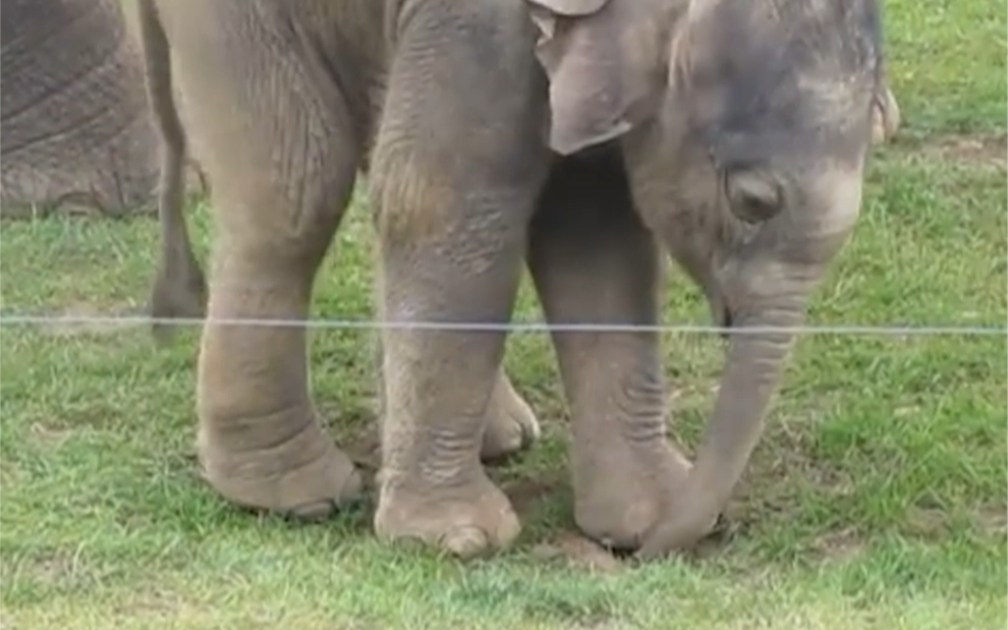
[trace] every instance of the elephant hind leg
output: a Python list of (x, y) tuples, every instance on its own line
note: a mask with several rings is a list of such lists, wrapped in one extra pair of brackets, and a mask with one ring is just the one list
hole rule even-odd
[(208, 29), (196, 19), (181, 36), (190, 46), (176, 46), (179, 86), (191, 101), (189, 135), (213, 184), (212, 203), (216, 237), (212, 247), (207, 321), (204, 327), (198, 366), (199, 453), (208, 482), (226, 498), (240, 505), (309, 517), (324, 516), (359, 493), (362, 481), (349, 458), (332, 444), (319, 419), (309, 392), (306, 332), (304, 327), (272, 325), (262, 320), (302, 320), (307, 318), (314, 277), (351, 195), (359, 153), (340, 92), (331, 84), (318, 81), (325, 73), (288, 42), (255, 41), (257, 36), (268, 40), (269, 32), (239, 35), (228, 29)]

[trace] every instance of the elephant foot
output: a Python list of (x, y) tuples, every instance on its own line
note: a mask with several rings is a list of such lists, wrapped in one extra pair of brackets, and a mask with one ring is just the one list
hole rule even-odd
[(507, 376), (502, 372), (497, 380), (487, 408), (487, 427), (484, 433), (481, 449), (481, 458), (485, 461), (499, 459), (526, 449), (540, 437), (540, 427), (534, 412), (524, 399), (516, 392)]
[(586, 472), (587, 479), (575, 484), (575, 522), (586, 535), (609, 549), (636, 550), (641, 546), (651, 530), (660, 522), (677, 493), (681, 491), (692, 467), (689, 461), (674, 446), (664, 443), (628, 450), (618, 456), (613, 452), (599, 453), (598, 462), (585, 462), (579, 469)]
[(450, 553), (463, 559), (486, 555), (507, 547), (520, 533), (520, 523), (507, 497), (480, 470), (473, 472), (472, 479), (462, 484), (437, 487), (424, 486), (410, 476), (382, 480), (379, 503), (374, 519), (374, 527), (379, 538), (388, 542), (412, 541)]
[(332, 444), (317, 422), (312, 421), (308, 427), (282, 442), (257, 449), (228, 448), (219, 437), (208, 431), (200, 430), (199, 450), (204, 478), (226, 499), (242, 507), (309, 520), (323, 519), (362, 496), (363, 483), (350, 458)]

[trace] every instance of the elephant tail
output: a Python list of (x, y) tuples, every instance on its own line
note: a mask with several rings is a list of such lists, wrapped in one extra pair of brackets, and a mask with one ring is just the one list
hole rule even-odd
[(158, 197), (158, 210), (161, 233), (161, 249), (156, 276), (150, 299), (150, 313), (155, 320), (153, 331), (155, 338), (163, 342), (170, 336), (172, 328), (162, 320), (178, 318), (199, 318), (205, 313), (206, 285), (203, 273), (194, 255), (184, 216), (186, 136), (179, 115), (173, 91), (170, 46), (157, 10), (154, 0), (138, 0), (138, 13), (144, 61), (147, 97), (161, 141), (161, 170)]

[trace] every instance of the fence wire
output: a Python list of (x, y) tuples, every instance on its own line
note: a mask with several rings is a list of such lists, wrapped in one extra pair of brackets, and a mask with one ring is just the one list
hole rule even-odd
[(848, 335), (901, 337), (914, 336), (1000, 336), (1008, 338), (1008, 326), (978, 325), (805, 325), (789, 327), (755, 326), (723, 326), (691, 324), (552, 323), (544, 321), (480, 322), (396, 321), (365, 319), (324, 319), (190, 318), (158, 318), (142, 315), (101, 316), (97, 315), (60, 315), (0, 314), (0, 327), (60, 326), (117, 326), (140, 325), (201, 326), (209, 324), (217, 325), (286, 328), (372, 330), (413, 330), (473, 332), (541, 333), (548, 332), (642, 332), (733, 335), (779, 333), (799, 335)]

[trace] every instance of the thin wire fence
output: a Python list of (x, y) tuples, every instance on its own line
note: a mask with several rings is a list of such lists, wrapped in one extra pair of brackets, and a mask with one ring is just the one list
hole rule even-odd
[(1008, 338), (1008, 326), (982, 325), (864, 325), (832, 324), (785, 327), (755, 326), (731, 327), (697, 324), (657, 324), (653, 325), (606, 323), (552, 323), (541, 321), (481, 322), (413, 321), (385, 321), (372, 319), (337, 319), (175, 318), (158, 318), (141, 315), (44, 315), (0, 313), (0, 328), (62, 325), (101, 326), (154, 325), (191, 326), (218, 325), (284, 328), (380, 330), (387, 329), (470, 332), (541, 333), (554, 332), (643, 332), (728, 335), (780, 333), (800, 335), (848, 335), (901, 337), (916, 336), (999, 336)]

